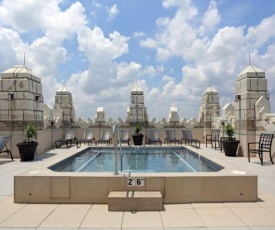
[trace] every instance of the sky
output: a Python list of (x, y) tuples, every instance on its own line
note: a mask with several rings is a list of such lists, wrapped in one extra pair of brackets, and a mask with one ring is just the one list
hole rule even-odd
[(177, 106), (179, 118), (198, 118), (203, 95), (206, 89), (211, 86), (218, 91), (221, 109), (228, 103), (234, 101), (236, 77), (249, 65), (249, 54), (252, 65), (266, 72), (270, 95), (271, 109), (274, 114), (275, 92), (275, 0), (269, 0), (114, 0), (84, 0), (80, 1), (68, 0), (0, 0), (0, 73), (17, 64), (24, 64), (25, 53), (25, 65), (33, 70), (34, 74), (41, 78), (45, 103), (53, 107), (56, 91), (64, 85), (72, 94), (77, 118), (94, 119), (98, 107), (104, 107), (106, 117), (125, 119), (130, 102), (130, 92), (137, 84), (144, 92), (149, 119), (168, 119), (171, 106)]

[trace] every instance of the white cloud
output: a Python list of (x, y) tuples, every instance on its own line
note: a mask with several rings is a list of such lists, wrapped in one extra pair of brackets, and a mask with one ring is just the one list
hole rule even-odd
[(158, 88), (153, 87), (148, 93), (148, 98), (158, 98), (161, 92)]
[(100, 9), (102, 6), (102, 4), (95, 0), (93, 0), (91, 4), (93, 4), (91, 5), (98, 9)]
[(206, 51), (208, 47), (211, 42), (212, 41), (210, 41), (206, 39), (195, 39), (192, 43), (192, 45), (188, 48), (186, 50), (184, 55), (184, 59), (191, 62), (193, 61), (200, 62), (206, 59), (205, 55), (201, 55)]
[(0, 9), (0, 20), (3, 25), (7, 25), (20, 32), (26, 32), (40, 27), (41, 21), (41, 14), (46, 11), (50, 11), (50, 10), (56, 7), (56, 1), (51, 0), (46, 3), (41, 1), (24, 1), (16, 0), (18, 1), (3, 0)]
[(188, 20), (192, 18), (198, 14), (196, 7), (194, 7), (192, 0), (163, 0), (162, 4), (164, 8), (170, 8), (177, 7), (183, 12), (184, 18)]
[(111, 20), (115, 18), (115, 16), (116, 18), (119, 12), (118, 7), (117, 9), (117, 4), (115, 4), (111, 7), (107, 7), (107, 11), (109, 16), (108, 15), (109, 20)]
[(165, 8), (169, 8), (177, 6), (179, 6), (181, 2), (177, 0), (164, 0), (162, 3), (163, 7)]
[(87, 23), (84, 13), (84, 9), (81, 4), (77, 2), (73, 4), (65, 11), (61, 11), (58, 5), (60, 2), (60, 0), (56, 0), (42, 1), (38, 0), (28, 1), (18, 1), (20, 0), (12, 1), (4, 0), (0, 8), (0, 19), (3, 25), (11, 26), (15, 30), (24, 33), (31, 31), (41, 30), (46, 33), (46, 35), (52, 39), (60, 41), (61, 40), (67, 38), (73, 34), (78, 28)]
[(275, 14), (270, 17), (263, 19), (259, 25), (253, 26), (248, 28), (248, 32), (246, 37), (249, 43), (250, 45), (251, 43), (252, 48), (259, 48), (271, 39), (274, 41), (275, 31), (274, 29), (275, 25)]
[[(233, 27), (224, 27), (217, 32), (213, 38), (208, 48), (207, 53), (208, 60), (228, 60), (228, 58), (233, 58), (235, 59), (238, 54), (241, 50), (240, 49), (244, 44), (245, 41), (244, 36), (244, 32), (242, 27), (237, 28)], [(246, 52), (245, 50), (242, 51)]]
[(209, 11), (206, 11), (202, 22), (205, 27), (210, 29), (217, 25), (220, 21), (220, 16), (218, 12), (217, 5), (216, 7), (216, 2), (213, 0), (210, 3), (208, 10)]
[[(83, 52), (89, 58), (90, 64), (88, 75), (82, 79), (79, 86), (87, 93), (91, 93), (92, 92), (96, 93), (105, 88), (109, 88), (111, 80), (109, 79), (116, 78), (116, 71), (113, 63), (112, 62), (114, 59), (128, 52), (128, 43), (127, 45), (128, 38), (122, 36), (117, 32), (113, 32), (107, 39), (104, 35), (103, 32), (100, 28), (96, 27), (92, 30), (86, 27), (83, 27), (78, 34), (79, 50)], [(93, 84), (90, 83), (93, 82)]]
[(157, 66), (157, 73), (158, 75), (162, 74), (164, 70), (164, 66), (161, 64)]
[(91, 4), (94, 8), (95, 9), (90, 12), (93, 17), (97, 18), (99, 14), (103, 13), (101, 12), (107, 13), (107, 21), (110, 21), (117, 17), (119, 13), (119, 8), (118, 10), (117, 4), (111, 5), (113, 6), (104, 5), (101, 3), (98, 2), (100, 1), (93, 0)]
[(138, 32), (134, 32), (132, 36), (135, 38), (144, 37), (145, 36), (144, 32), (140, 32), (142, 31)]
[(149, 77), (155, 77), (156, 75), (156, 69), (152, 66), (145, 66), (144, 73), (146, 75)]
[(170, 21), (171, 20), (167, 17), (161, 17), (157, 19), (156, 24), (159, 26), (165, 26), (169, 25)]
[(161, 61), (167, 61), (170, 57), (175, 56), (180, 57), (184, 55), (186, 51), (192, 44), (192, 42), (196, 37), (197, 32), (190, 22), (197, 14), (197, 9), (193, 6), (191, 1), (177, 1), (164, 1), (163, 3), (165, 7), (179, 6), (175, 15), (173, 18), (157, 18), (157, 24), (162, 32), (156, 34), (154, 39), (152, 38), (148, 38), (141, 42), (141, 45), (145, 47), (156, 48), (157, 54), (157, 59)]
[(55, 42), (47, 37), (43, 37), (35, 40), (28, 48), (26, 54), (26, 65), (32, 69), (34, 73), (38, 75), (42, 79), (43, 92), (46, 103), (53, 103), (55, 93), (58, 87), (56, 76), (58, 72), (58, 66), (62, 63), (66, 63), (66, 56), (67, 52), (65, 48), (57, 45)]
[(98, 27), (91, 29), (87, 27), (82, 27), (78, 33), (78, 37), (79, 49), (87, 55), (90, 61), (95, 62), (100, 62), (106, 60), (110, 61), (128, 52), (128, 46), (127, 42), (129, 38), (122, 36), (116, 31), (110, 34), (109, 33), (109, 38), (105, 38), (103, 31)]
[(57, 68), (57, 65), (66, 61), (66, 53), (67, 53), (65, 48), (57, 46), (54, 42), (47, 37), (43, 37), (34, 41), (31, 45), (29, 51), (30, 49), (30, 64), (32, 68), (35, 72), (40, 73), (47, 76), (55, 73)]
[(143, 47), (152, 48), (156, 48), (157, 46), (157, 44), (155, 40), (148, 38), (145, 40), (141, 40), (140, 42), (140, 46)]
[(0, 56), (2, 57), (0, 65), (1, 69), (3, 70), (7, 69), (11, 67), (11, 63), (16, 64), (14, 63), (19, 63), (23, 64), (23, 53), (24, 55), (25, 46), (17, 32), (10, 29), (0, 27)]
[(162, 77), (162, 81), (165, 82), (174, 82), (174, 78), (171, 77), (167, 75), (165, 75)]
[(123, 83), (125, 78), (123, 74), (117, 76), (117, 66), (113, 61), (117, 58), (128, 52), (128, 43), (129, 38), (123, 36), (116, 32), (109, 34), (109, 38), (105, 36), (102, 30), (98, 27), (91, 29), (87, 27), (83, 27), (79, 30), (77, 38), (79, 46), (79, 50), (87, 56), (89, 60), (89, 67), (88, 74), (79, 81), (79, 86), (87, 93), (95, 93), (99, 92), (105, 88), (109, 88), (111, 83), (117, 79), (119, 83)]
[(118, 64), (117, 63), (116, 70), (113, 70), (117, 72), (116, 77), (117, 78), (111, 79), (112, 86), (120, 87), (128, 84), (131, 82), (135, 82), (135, 80), (139, 78), (142, 74), (142, 67), (140, 64), (132, 62), (128, 64), (128, 63), (123, 62)]
[(63, 12), (58, 9), (56, 13), (53, 15), (52, 13), (48, 12), (51, 15), (45, 15), (43, 18), (44, 27), (46, 31), (46, 35), (50, 38), (54, 40), (61, 41), (65, 39), (70, 38), (76, 31), (87, 23), (86, 18), (84, 14), (84, 8), (78, 1), (70, 6), (70, 8)]

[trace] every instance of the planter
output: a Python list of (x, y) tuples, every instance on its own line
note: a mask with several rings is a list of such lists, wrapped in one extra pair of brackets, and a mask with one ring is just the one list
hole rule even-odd
[(222, 142), (225, 155), (228, 156), (233, 157), (231, 156), (236, 156), (237, 151), (238, 147), (238, 146), (240, 142), (239, 140), (231, 140), (233, 141), (225, 140), (220, 141)]
[(17, 145), (19, 152), (21, 160), (22, 161), (30, 161), (34, 159), (34, 157), (38, 143), (36, 142), (20, 142), (22, 143), (18, 143)]
[(132, 135), (132, 136), (134, 144), (135, 145), (142, 145), (144, 135), (140, 134), (136, 134)]

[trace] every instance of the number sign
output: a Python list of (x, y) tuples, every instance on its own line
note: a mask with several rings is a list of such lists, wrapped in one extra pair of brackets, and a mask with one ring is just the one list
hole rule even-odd
[(129, 177), (128, 180), (127, 184), (129, 185), (127, 186), (144, 186), (144, 178), (137, 178)]
[(136, 183), (135, 178), (128, 178), (128, 186), (134, 186), (136, 185), (135, 181)]

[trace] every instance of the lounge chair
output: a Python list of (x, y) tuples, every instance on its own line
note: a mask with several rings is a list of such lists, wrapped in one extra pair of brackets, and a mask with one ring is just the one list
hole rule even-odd
[(60, 148), (61, 146), (66, 144), (68, 149), (69, 148), (73, 145), (72, 144), (73, 140), (76, 140), (75, 135), (75, 131), (73, 130), (68, 130), (66, 133), (65, 138), (63, 139), (59, 139), (55, 141), (56, 148)]
[(220, 136), (219, 138), (220, 133), (220, 129), (213, 129), (212, 128), (211, 133), (212, 134), (206, 135), (205, 144), (206, 142), (206, 148), (209, 141), (213, 149), (213, 144), (215, 149), (218, 147), (220, 148)]
[(77, 139), (77, 148), (81, 147), (81, 143), (88, 144), (88, 145), (92, 144), (93, 140), (95, 143), (94, 132), (93, 130), (86, 130), (84, 134), (84, 139)]
[(122, 143), (128, 143), (126, 144), (130, 145), (130, 140), (128, 130), (120, 130), (120, 139), (117, 141), (120, 141)]
[[(250, 162), (250, 153), (253, 153), (258, 154), (261, 162), (261, 165), (263, 165), (263, 153), (267, 152), (268, 154), (269, 152), (270, 159), (273, 165), (274, 163), (271, 154), (272, 141), (274, 136), (274, 134), (261, 134), (260, 137), (259, 142), (252, 142), (248, 143), (248, 162)], [(251, 145), (257, 145), (259, 146), (255, 148), (251, 148)]]
[(191, 144), (192, 146), (192, 143), (195, 143), (196, 147), (199, 148), (200, 148), (200, 141), (198, 139), (194, 139), (192, 136), (192, 134), (190, 130), (182, 130), (183, 138), (182, 137), (181, 141), (184, 141), (186, 146), (187, 143), (188, 145)]
[[(12, 136), (0, 136), (0, 153), (4, 153), (5, 151), (9, 156), (10, 154), (10, 156), (13, 162), (13, 156), (11, 152), (7, 147), (7, 144), (11, 137)], [(5, 150), (3, 149), (6, 148)]]
[(182, 140), (177, 139), (175, 135), (175, 131), (173, 130), (167, 130), (165, 131), (166, 133), (166, 137), (164, 141), (164, 145), (165, 143), (168, 144), (175, 143), (182, 144), (181, 141)]
[(160, 140), (158, 130), (150, 130), (150, 135), (148, 139), (149, 141), (150, 146), (152, 143), (156, 143), (156, 144), (160, 143), (160, 145), (162, 145), (162, 141)]
[(101, 137), (100, 139), (96, 141), (96, 145), (104, 143), (106, 143), (110, 145), (112, 143), (111, 132), (110, 130), (102, 130)]

